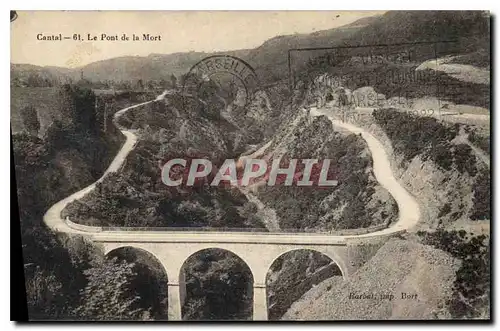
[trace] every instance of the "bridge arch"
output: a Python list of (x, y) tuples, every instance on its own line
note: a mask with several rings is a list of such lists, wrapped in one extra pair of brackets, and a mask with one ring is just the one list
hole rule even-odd
[(216, 247), (211, 247), (198, 250), (187, 257), (179, 270), (179, 287), (182, 318), (195, 319), (252, 319), (252, 310), (254, 277), (250, 265), (239, 255), (228, 249)]
[[(122, 250), (130, 249), (142, 252), (153, 258), (161, 264), (161, 258), (155, 254), (154, 250), (150, 250), (146, 248), (137, 246), (132, 243), (124, 243), (113, 247), (111, 246), (105, 246), (104, 253), (105, 257), (107, 258), (111, 257), (111, 255)], [(162, 263), (162, 267), (166, 275), (168, 276), (165, 268)]]
[(322, 254), (326, 256), (336, 264), (340, 270), (341, 274), (344, 279), (347, 279), (348, 276), (347, 271), (348, 270), (344, 260), (339, 256), (335, 250), (329, 247), (309, 247), (305, 246), (303, 247), (291, 247), (284, 250), (272, 260), (266, 268), (266, 272), (270, 272), (269, 271), (275, 262), (285, 255), (291, 252), (298, 251), (308, 251), (317, 252)]
[(343, 276), (341, 268), (334, 258), (317, 249), (304, 247), (305, 248), (295, 248), (287, 250), (274, 259), (269, 268), (266, 275), (266, 286), (268, 314), (270, 320), (280, 319), (290, 306), (310, 289), (324, 280), (334, 276)]
[(124, 260), (129, 263), (134, 263), (133, 269), (138, 276), (131, 279), (129, 284), (131, 292), (139, 296), (138, 307), (146, 309), (150, 309), (152, 318), (156, 320), (164, 320), (168, 319), (168, 275), (160, 259), (153, 253), (145, 249), (129, 245), (124, 245), (110, 250), (105, 253), (105, 258), (110, 259), (115, 257), (119, 260)]

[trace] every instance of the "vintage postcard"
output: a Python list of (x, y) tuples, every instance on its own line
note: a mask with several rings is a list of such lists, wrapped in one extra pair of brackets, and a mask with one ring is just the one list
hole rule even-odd
[(30, 320), (67, 321), (216, 321), (463, 320), (490, 320), (491, 122), (490, 12), (483, 11), (11, 11), (11, 134), (18, 213), (12, 213), (12, 229), (20, 232), (19, 259), (24, 271), (25, 299)]

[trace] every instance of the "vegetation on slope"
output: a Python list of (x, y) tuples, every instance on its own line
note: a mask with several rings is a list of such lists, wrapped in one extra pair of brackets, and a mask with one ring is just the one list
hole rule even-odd
[[(458, 181), (455, 174), (461, 177), (462, 185), (466, 185), (472, 194), (471, 208), (467, 208), (467, 196), (458, 197), (464, 201), (450, 201), (442, 203), (438, 218), (450, 214), (453, 221), (463, 216), (474, 220), (491, 219), (490, 210), (490, 175), (488, 170), (476, 160), (476, 156), (470, 147), (465, 144), (456, 144), (452, 142), (461, 129), (459, 124), (452, 125), (439, 121), (435, 118), (414, 116), (409, 114), (388, 109), (375, 110), (373, 115), (377, 123), (385, 132), (390, 139), (395, 152), (400, 155), (406, 164), (410, 163), (414, 158), (419, 157), (424, 161), (429, 160), (438, 166), (438, 170), (454, 182)], [(459, 210), (451, 213), (451, 204), (459, 204)]]
[[(23, 250), (29, 319), (108, 319), (104, 308), (109, 306), (109, 298), (119, 295), (125, 299), (114, 313), (116, 319), (125, 318), (139, 319), (146, 310), (133, 307), (131, 297), (126, 298), (126, 293), (133, 293), (124, 289), (125, 283), (114, 283), (116, 279), (131, 279), (133, 275), (133, 266), (105, 262), (104, 258), (97, 248), (82, 238), (52, 233), (42, 222), (43, 213), (54, 203), (80, 188), (95, 180), (105, 167), (118, 148), (118, 137), (102, 135), (99, 133), (98, 121), (78, 121), (81, 112), (89, 116), (94, 113), (94, 97), (92, 92), (69, 86), (59, 91), (68, 103), (64, 108), (53, 109), (67, 118), (65, 122), (55, 122), (41, 139), (36, 136), (37, 132), (27, 132), (12, 135), (19, 209), (21, 237)], [(98, 295), (94, 297), (82, 294), (87, 289)], [(81, 153), (88, 150), (95, 151), (91, 154)]]
[(186, 298), (182, 307), (183, 320), (252, 320), (252, 312), (253, 294), (252, 285), (253, 281), (251, 272), (247, 265), (238, 257), (227, 251), (219, 249), (208, 249), (199, 252), (188, 259), (185, 263), (181, 272), (185, 272), (186, 288)]
[(489, 318), (490, 314), (490, 289), (491, 285), (490, 272), (490, 239), (484, 235), (478, 235), (468, 234), (465, 230), (455, 231), (448, 231), (439, 229), (435, 232), (419, 232), (418, 234), (424, 243), (444, 251), (461, 260), (460, 268), (456, 272), (456, 277), (453, 286), (453, 295), (446, 303), (452, 318)]
[(488, 49), (480, 49), (473, 52), (463, 55), (455, 57), (451, 62), (452, 63), (470, 65), (477, 67), (486, 69), (490, 69), (491, 62), (490, 53)]
[(491, 220), (491, 185), (490, 172), (483, 169), (478, 175), (474, 183), (473, 190), (474, 197), (473, 198), (473, 204), (474, 204), (471, 216), (470, 215), (471, 219), (476, 220)]
[(212, 116), (214, 113), (199, 112), (195, 109), (196, 114), (185, 112), (181, 113), (175, 105), (166, 105), (162, 102), (157, 102), (128, 113), (120, 120), (120, 124), (141, 129), (140, 140), (132, 152), (128, 155), (125, 167), (121, 172), (106, 177), (103, 182), (98, 184), (95, 190), (80, 201), (75, 201), (67, 207), (66, 212), (72, 220), (83, 224), (103, 226), (196, 227), (262, 228), (261, 224), (247, 223), (247, 219), (240, 215), (240, 210), (247, 203), (245, 197), (236, 189), (229, 190), (224, 187), (210, 187), (208, 181), (197, 186), (188, 187), (184, 186), (174, 187), (165, 186), (161, 178), (161, 167), (167, 160), (178, 157), (189, 159), (200, 157), (208, 159), (216, 166), (221, 164), (225, 157), (233, 157), (234, 140), (230, 139), (235, 128), (223, 118), (209, 120), (204, 116)]
[(468, 140), (473, 144), (488, 154), (490, 154), (490, 137), (480, 133), (475, 130), (471, 130), (468, 136)]
[(275, 209), (282, 229), (314, 229), (327, 231), (345, 229), (365, 228), (373, 225), (388, 224), (393, 220), (397, 213), (397, 207), (391, 196), (383, 189), (379, 187), (371, 171), (371, 157), (362, 138), (353, 134), (345, 135), (335, 131), (330, 121), (324, 117), (314, 119), (309, 126), (309, 119), (302, 118), (292, 133), (290, 140), (286, 140), (286, 151), (281, 159), (331, 159), (330, 168), (328, 178), (337, 180), (339, 185), (332, 187), (320, 187), (316, 186), (306, 187), (277, 185), (259, 187), (258, 196), (263, 202)]
[(373, 115), (376, 121), (384, 130), (392, 142), (396, 153), (401, 154), (407, 163), (420, 154), (424, 160), (430, 159), (438, 165), (444, 170), (456, 169), (460, 173), (468, 172), (472, 177), (476, 174), (475, 157), (469, 146), (461, 144), (459, 145), (454, 145), (450, 142), (459, 133), (459, 123), (453, 126), (440, 122), (436, 118), (430, 117), (426, 117), (414, 116), (408, 113), (401, 112), (391, 109), (381, 109), (373, 111)]

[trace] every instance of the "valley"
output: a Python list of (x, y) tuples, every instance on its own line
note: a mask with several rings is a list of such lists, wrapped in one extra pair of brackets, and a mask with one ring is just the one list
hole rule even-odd
[[(261, 84), (245, 102), (241, 102), (241, 88), (227, 80), (186, 74), (189, 67), (211, 54), (197, 52), (112, 59), (93, 63), (76, 70), (11, 64), (11, 125), (25, 262), (38, 267), (26, 271), (30, 309), (35, 318), (154, 320), (227, 320), (276, 319), (292, 320), (489, 318), (490, 182), (490, 68), (485, 66), (484, 53), (490, 38), (471, 37), (471, 31), (484, 34), (485, 24), (479, 13), (455, 17), (448, 13), (391, 12), (329, 31), (273, 38), (256, 49), (225, 52), (251, 63)], [(292, 160), (331, 160), (328, 176), (338, 182), (331, 187), (286, 185), (280, 174), (276, 185), (267, 185), (269, 173), (259, 176), (248, 186), (238, 186), (227, 180), (211, 185), (226, 160), (234, 160), (237, 175), (251, 159), (277, 162), (285, 169)], [(166, 186), (161, 171), (167, 160), (185, 159), (184, 167), (168, 173), (175, 178), (186, 176), (194, 159), (209, 159), (214, 169), (188, 185)], [(416, 43), (425, 31), (397, 26), (405, 21), (422, 27), (431, 19), (440, 38), (457, 38), (453, 45)], [(381, 40), (394, 41), (394, 33), (416, 45), (392, 43), (391, 52), (371, 45)], [(384, 293), (384, 300), (353, 300), (351, 293)], [(293, 168), (293, 183), (305, 178), (304, 168)], [(52, 253), (65, 260), (56, 266), (45, 258)], [(291, 61), (285, 61), (289, 49), (299, 50)], [(184, 90), (188, 79), (197, 89)], [(180, 254), (171, 251), (175, 242)]]

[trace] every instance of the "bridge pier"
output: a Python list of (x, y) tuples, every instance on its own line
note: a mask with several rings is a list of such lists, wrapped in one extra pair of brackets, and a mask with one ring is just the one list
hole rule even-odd
[(168, 283), (168, 320), (171, 321), (178, 321), (182, 320), (181, 309), (181, 305), (180, 288), (178, 283), (174, 284), (175, 283)]
[(266, 287), (265, 283), (263, 284), (254, 284), (253, 291), (253, 320), (268, 320), (267, 299), (266, 291)]

